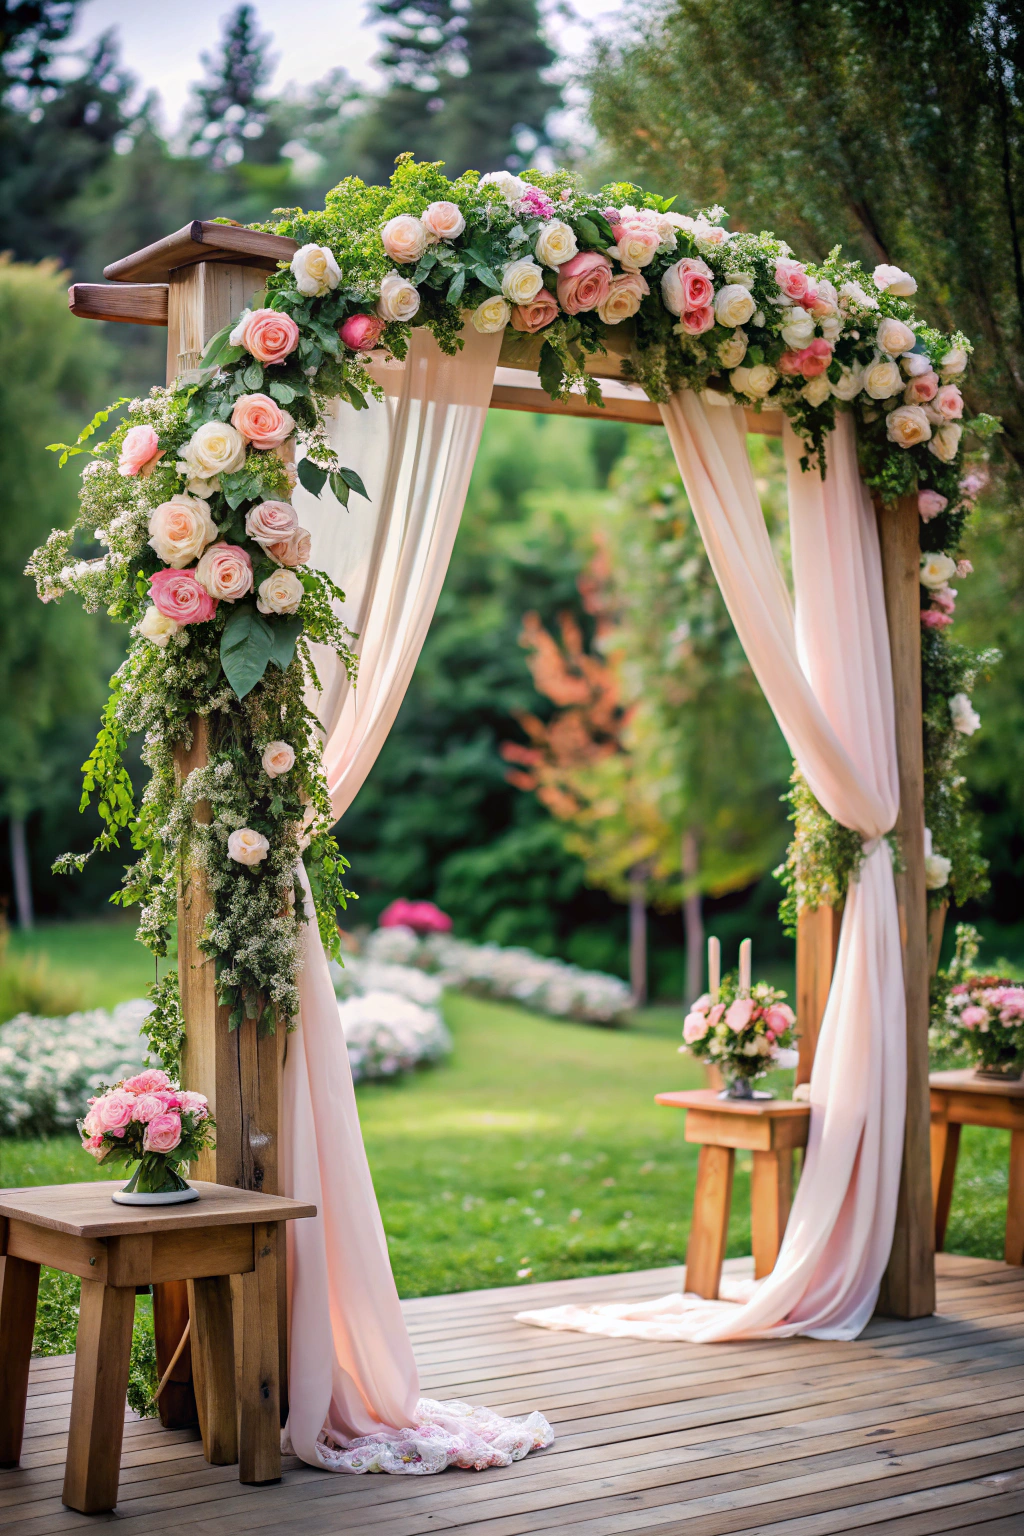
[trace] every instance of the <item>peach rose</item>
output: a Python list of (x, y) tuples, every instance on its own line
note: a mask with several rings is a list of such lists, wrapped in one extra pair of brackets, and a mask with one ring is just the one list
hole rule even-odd
[(198, 558), (207, 545), (217, 537), (217, 528), (213, 521), (208, 502), (180, 493), (154, 509), (149, 518), (148, 529), (151, 536), (148, 542), (161, 560), (171, 567), (182, 569)]
[(931, 436), (931, 427), (921, 405), (905, 404), (899, 406), (890, 413), (887, 419), (887, 435), (889, 440), (906, 449), (929, 440)]
[(291, 317), (269, 308), (262, 308), (257, 310), (245, 312), (232, 332), (229, 339), (232, 345), (242, 346), (261, 362), (270, 366), (281, 363), (297, 348), (299, 338), (299, 327)]
[(559, 308), (557, 300), (548, 290), (542, 288), (534, 298), (523, 304), (513, 306), (511, 322), (514, 329), (521, 332), (533, 333), (543, 328), (559, 317)]
[(939, 389), (934, 401), (935, 407), (945, 420), (955, 420), (961, 417), (963, 412), (963, 399), (960, 389), (954, 384), (947, 384)]
[(286, 502), (271, 500), (256, 504), (246, 515), (245, 530), (248, 537), (263, 547), (289, 539), (298, 527), (298, 516), (293, 506)]
[(149, 425), (139, 425), (130, 429), (126, 434), (121, 447), (118, 465), (121, 475), (132, 476), (141, 473), (144, 477), (150, 474), (158, 461), (163, 455), (155, 429)]
[(421, 216), (420, 221), (428, 236), (435, 240), (453, 241), (465, 230), (466, 224), (465, 218), (457, 205), (449, 201), (438, 201), (430, 204)]
[(145, 1151), (166, 1155), (179, 1145), (181, 1138), (181, 1120), (178, 1114), (169, 1111), (165, 1111), (151, 1118), (147, 1125), (143, 1146)]
[(607, 297), (597, 306), (597, 313), (605, 324), (618, 324), (636, 314), (643, 298), (649, 294), (650, 290), (646, 279), (638, 272), (627, 271), (613, 277)]
[(381, 231), (384, 248), (390, 259), (402, 264), (417, 262), (425, 251), (428, 241), (428, 234), (421, 220), (411, 215), (403, 214), (392, 218), (386, 222)]
[(155, 607), (168, 618), (180, 625), (209, 621), (215, 614), (217, 603), (198, 581), (192, 570), (180, 571), (173, 569), (162, 569), (150, 577), (151, 594)]
[(269, 743), (264, 750), (261, 759), (264, 771), (269, 777), (274, 778), (286, 774), (293, 768), (296, 756), (294, 749), (290, 744), (283, 741), (277, 740)]
[(344, 345), (354, 351), (370, 351), (377, 345), (386, 323), (380, 316), (362, 313), (349, 316), (339, 328), (339, 336)]
[(252, 589), (253, 581), (251, 558), (243, 548), (221, 541), (211, 546), (203, 555), (196, 568), (196, 580), (214, 599), (235, 602)]
[(227, 849), (229, 858), (251, 868), (267, 857), (270, 845), (266, 837), (249, 828), (242, 828), (234, 830), (229, 836)]
[(291, 568), (308, 564), (311, 552), (311, 536), (308, 530), (298, 526), (286, 540), (262, 545), (267, 554), (280, 565)]
[(295, 423), (293, 417), (268, 396), (261, 393), (239, 395), (232, 412), (231, 423), (255, 448), (264, 450), (278, 447), (295, 431)]
[(708, 265), (698, 258), (684, 258), (664, 271), (662, 278), (662, 295), (666, 308), (675, 315), (681, 315), (685, 312), (703, 309), (712, 304), (714, 299), (713, 273)]
[(597, 309), (607, 298), (611, 287), (612, 273), (611, 263), (606, 256), (597, 252), (589, 251), (580, 253), (559, 267), (557, 283), (557, 296), (562, 309), (571, 315)]
[(305, 591), (301, 580), (289, 569), (280, 569), (262, 581), (259, 585), (257, 607), (261, 613), (268, 614), (291, 615), (297, 611)]
[(831, 344), (823, 339), (819, 338), (813, 341), (800, 352), (800, 372), (805, 379), (814, 378), (825, 373), (830, 365), (833, 352)]
[(657, 228), (644, 223), (630, 221), (613, 226), (616, 243), (615, 253), (624, 270), (634, 272), (651, 262), (661, 243), (661, 234)]
[(684, 310), (680, 317), (680, 327), (687, 334), (697, 336), (703, 334), (714, 327), (715, 321), (714, 310), (711, 304), (694, 310)]

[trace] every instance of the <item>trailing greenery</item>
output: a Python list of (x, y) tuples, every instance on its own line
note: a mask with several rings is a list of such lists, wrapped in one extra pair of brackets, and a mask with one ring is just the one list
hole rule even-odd
[(784, 862), (773, 872), (785, 888), (779, 911), (785, 932), (795, 938), (799, 911), (824, 906), (838, 906), (844, 903), (850, 880), (855, 878), (864, 858), (863, 839), (860, 834), (836, 821), (821, 806), (798, 769), (794, 768), (789, 791), (781, 799), (790, 806), (788, 819), (794, 824), (794, 834)]

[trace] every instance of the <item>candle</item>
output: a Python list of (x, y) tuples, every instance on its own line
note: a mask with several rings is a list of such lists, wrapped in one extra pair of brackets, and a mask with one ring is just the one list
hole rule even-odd
[(749, 995), (751, 986), (752, 950), (752, 941), (748, 937), (741, 942), (739, 953), (739, 990), (741, 995)]
[(720, 942), (717, 937), (710, 937), (708, 941), (708, 970), (709, 992), (713, 1003), (718, 1002), (721, 974), (721, 959)]

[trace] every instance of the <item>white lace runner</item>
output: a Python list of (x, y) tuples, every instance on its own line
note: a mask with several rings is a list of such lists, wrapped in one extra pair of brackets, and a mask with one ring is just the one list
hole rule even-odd
[(504, 1418), (489, 1409), (455, 1400), (443, 1402), (422, 1397), (417, 1404), (414, 1427), (401, 1430), (386, 1429), (350, 1440), (339, 1437), (325, 1429), (315, 1446), (318, 1463), (328, 1471), (359, 1473), (380, 1472), (393, 1474), (428, 1475), (440, 1473), (450, 1466), (474, 1470), (509, 1466), (535, 1450), (547, 1448), (554, 1440), (554, 1432), (545, 1417), (536, 1411), (522, 1417)]

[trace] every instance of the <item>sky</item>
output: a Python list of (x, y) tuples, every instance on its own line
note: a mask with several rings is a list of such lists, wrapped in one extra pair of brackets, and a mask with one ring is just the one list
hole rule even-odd
[[(113, 27), (119, 35), (124, 63), (146, 88), (155, 88), (160, 94), (164, 129), (172, 132), (181, 118), (191, 84), (203, 75), (199, 55), (217, 47), (224, 17), (234, 8), (230, 0), (176, 0), (168, 7), (150, 0), (85, 0), (73, 41), (78, 47)], [(277, 90), (290, 83), (306, 84), (322, 77), (331, 67), (344, 66), (359, 81), (372, 85), (380, 82), (373, 61), (380, 45), (376, 26), (369, 21), (367, 0), (254, 0), (262, 30), (273, 35), (278, 64), (271, 86)], [(541, 0), (550, 40), (563, 58), (579, 57), (593, 26), (603, 30), (622, 8), (622, 0)]]

